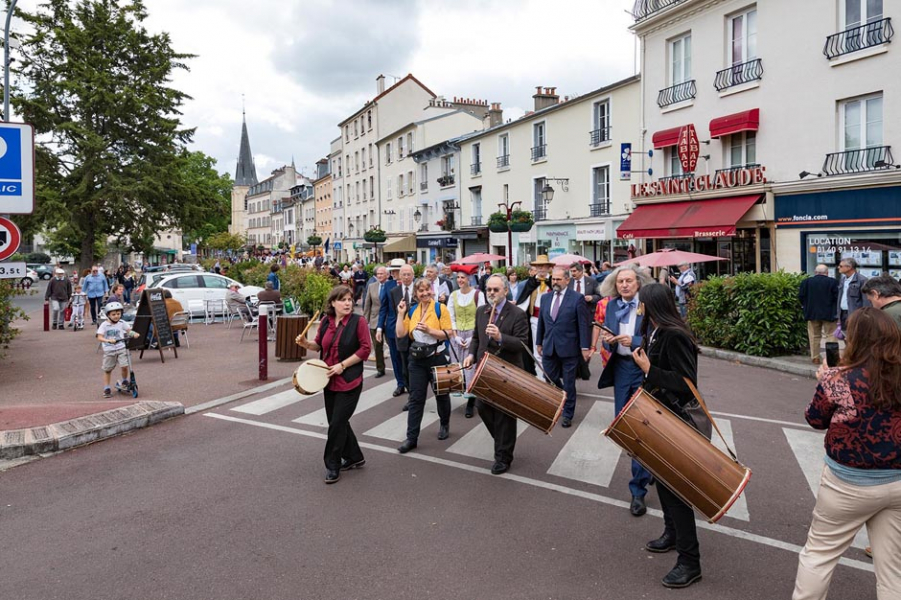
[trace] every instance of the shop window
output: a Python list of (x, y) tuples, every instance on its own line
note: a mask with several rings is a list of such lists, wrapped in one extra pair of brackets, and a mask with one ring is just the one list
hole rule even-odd
[(890, 231), (863, 232), (855, 231), (828, 231), (804, 233), (804, 246), (806, 253), (806, 271), (813, 275), (816, 265), (822, 263), (828, 267), (831, 276), (838, 276), (838, 263), (845, 258), (854, 258), (859, 264), (859, 272), (866, 277), (878, 276), (886, 272), (896, 279), (901, 280), (901, 231)]

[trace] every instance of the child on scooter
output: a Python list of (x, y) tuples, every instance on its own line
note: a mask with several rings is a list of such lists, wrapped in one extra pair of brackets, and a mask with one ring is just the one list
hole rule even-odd
[(87, 296), (83, 292), (80, 284), (76, 284), (74, 287), (74, 292), (70, 301), (72, 309), (72, 314), (70, 324), (75, 332), (84, 328), (84, 313), (87, 302)]
[(111, 373), (117, 365), (121, 368), (122, 379), (117, 384), (117, 389), (127, 389), (129, 384), (129, 351), (126, 346), (125, 340), (129, 337), (139, 337), (137, 333), (132, 331), (130, 325), (126, 322), (121, 320), (123, 309), (122, 303), (117, 302), (110, 302), (105, 308), (108, 320), (102, 323), (97, 330), (97, 339), (103, 344), (104, 354), (102, 366), (104, 373), (104, 381), (103, 398), (111, 398)]

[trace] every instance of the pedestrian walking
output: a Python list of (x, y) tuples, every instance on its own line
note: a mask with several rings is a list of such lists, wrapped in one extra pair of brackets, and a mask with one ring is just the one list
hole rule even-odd
[(861, 289), (865, 296), (873, 306), (880, 309), (893, 318), (900, 328), (901, 326), (901, 284), (891, 276), (884, 275), (868, 279)]
[[(455, 362), (462, 362), (469, 351), (470, 343), (473, 337), (476, 324), (476, 314), (477, 308), (485, 304), (485, 295), (478, 289), (470, 286), (468, 274), (458, 272), (457, 279), (458, 289), (452, 292), (448, 300), (447, 305), (451, 320), (451, 324), (454, 334), (451, 343), (454, 352)], [(470, 418), (474, 415), (475, 403), (475, 397), (469, 394), (464, 414), (466, 418)], [(466, 390), (473, 374), (473, 368), (466, 368), (464, 372), (464, 381)]]
[(386, 369), (384, 351), (384, 341), (378, 333), (378, 316), (381, 310), (381, 293), (388, 279), (387, 267), (380, 266), (375, 269), (375, 280), (366, 287), (363, 306), (363, 315), (370, 327), (370, 335), (375, 355), (377, 371), (375, 377), (380, 378), (386, 375)]
[(672, 275), (668, 275), (668, 281), (675, 286), (675, 293), (679, 308), (679, 312), (684, 319), (687, 315), (687, 306), (692, 294), (692, 287), (697, 281), (696, 276), (689, 263), (683, 262), (678, 265), (680, 273), (678, 278)]
[(65, 330), (65, 310), (69, 303), (72, 296), (72, 283), (65, 275), (65, 271), (61, 268), (57, 268), (53, 277), (48, 284), (45, 294), (45, 304), (51, 305), (51, 322), (53, 330)]
[[(389, 283), (383, 286), (377, 331), (377, 335), (387, 340), (397, 386), (392, 394), (395, 398), (409, 391), (409, 337), (405, 335), (396, 336), (396, 323), (403, 320), (403, 313), (398, 307), (402, 299), (408, 308), (417, 302), (413, 288), (414, 272), (412, 266), (406, 264), (399, 266), (392, 260), (391, 270), (397, 269), (399, 281)], [(403, 410), (408, 410), (410, 404), (406, 403)], [(394, 259), (398, 261), (403, 259)]]
[(270, 272), (267, 277), (267, 282), (272, 283), (272, 289), (276, 291), (280, 291), (280, 280), (278, 274), (280, 267), (277, 263), (273, 263), (270, 268)]
[(105, 278), (99, 271), (99, 267), (95, 265), (91, 270), (89, 275), (85, 276), (82, 280), (82, 288), (87, 297), (90, 308), (91, 316), (93, 325), (97, 325), (98, 317), (104, 297), (109, 290), (109, 285)]
[(834, 342), (835, 319), (839, 289), (839, 284), (837, 280), (829, 276), (827, 264), (818, 264), (815, 268), (815, 276), (806, 278), (800, 283), (798, 296), (801, 303), (804, 317), (807, 322), (810, 356), (812, 362), (819, 365), (822, 361), (820, 352), (822, 341)]
[(858, 263), (854, 258), (843, 258), (839, 264), (839, 270), (842, 275), (839, 284), (839, 292), (838, 308), (835, 318), (843, 332), (846, 328), (847, 320), (854, 311), (864, 306), (870, 306), (869, 302), (860, 289), (868, 279), (857, 271)]
[(576, 262), (571, 265), (570, 270), (571, 279), (568, 288), (584, 296), (583, 297), (588, 307), (589, 315), (593, 315), (600, 297), (597, 292), (599, 285), (596, 280), (585, 273), (585, 268), (581, 262)]

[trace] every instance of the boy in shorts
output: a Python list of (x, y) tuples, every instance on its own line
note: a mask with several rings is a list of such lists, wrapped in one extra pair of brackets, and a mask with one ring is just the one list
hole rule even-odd
[(129, 383), (129, 351), (126, 347), (126, 338), (131, 337), (138, 337), (137, 333), (133, 332), (130, 325), (126, 322), (121, 320), (123, 309), (122, 303), (112, 302), (106, 305), (106, 313), (108, 320), (102, 323), (97, 330), (97, 339), (103, 344), (104, 354), (102, 366), (104, 373), (104, 382), (103, 397), (107, 398), (111, 397), (111, 373), (117, 365), (121, 368), (122, 380), (116, 384), (118, 389), (126, 389)]

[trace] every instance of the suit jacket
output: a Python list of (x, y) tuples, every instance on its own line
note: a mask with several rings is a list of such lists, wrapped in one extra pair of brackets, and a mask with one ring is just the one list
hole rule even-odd
[[(611, 344), (603, 343), (603, 347), (611, 354), (601, 374), (598, 384), (599, 388), (609, 387), (614, 385), (614, 370), (613, 365), (619, 355), (617, 352), (618, 344)], [(604, 324), (614, 332), (619, 332), (619, 324), (617, 320), (616, 313), (621, 309), (619, 296), (610, 299), (607, 307), (604, 322)], [(631, 344), (631, 350), (633, 351), (642, 345), (643, 339), (641, 332), (643, 317), (640, 315), (636, 315), (635, 328)], [(633, 368), (638, 369), (638, 368), (633, 362)]]
[[(862, 275), (857, 271), (850, 279), (847, 296), (848, 300), (848, 311), (849, 315), (854, 311), (864, 306), (871, 306), (871, 304), (861, 292), (861, 288), (868, 278)], [(841, 300), (844, 284), (847, 277), (842, 275), (838, 288), (838, 298), (836, 312), (834, 316), (836, 321), (840, 319), (841, 305)]]
[[(587, 303), (590, 315), (594, 315), (600, 297), (598, 292), (599, 284), (594, 278), (589, 276), (586, 274), (582, 280), (583, 284), (581, 292), (584, 296), (591, 296), (593, 297), (592, 301)], [(571, 280), (568, 289), (575, 291), (575, 280)]]
[(456, 281), (456, 277), (450, 278), (445, 276), (439, 275), (439, 281), (446, 284), (450, 293), (460, 288), (459, 287)]
[(501, 333), (502, 340), (498, 342), (488, 337), (485, 332), (489, 322), (491, 306), (486, 304), (477, 309), (476, 318), (476, 325), (470, 347), (470, 353), (476, 362), (480, 361), (486, 352), (490, 352), (509, 363), (519, 368), (523, 368), (523, 358), (524, 344), (529, 344), (530, 324), (526, 313), (510, 302), (506, 301), (500, 312), (496, 317), (496, 324)]
[(833, 321), (837, 313), (837, 305), (839, 289), (838, 281), (834, 278), (827, 275), (817, 275), (804, 279), (799, 285), (799, 299), (802, 305), (805, 320), (812, 321)]
[[(366, 289), (364, 296), (363, 315), (371, 329), (377, 328), (381, 309), (380, 287), (377, 281), (370, 283)], [(387, 286), (388, 280), (381, 287)]]
[[(392, 339), (396, 339), (396, 346), (399, 351), (407, 351), (409, 347), (409, 336), (396, 337), (396, 324), (398, 316), (397, 307), (403, 298), (403, 288), (400, 283), (392, 281), (383, 286), (382, 294), (380, 300), (381, 304), (379, 316), (379, 327), (387, 338)], [(412, 301), (412, 289), (411, 291), (411, 303)], [(389, 286), (389, 283), (394, 284)]]
[(591, 345), (590, 318), (587, 306), (582, 296), (572, 291), (568, 291), (562, 296), (556, 320), (551, 318), (551, 311), (555, 292), (551, 291), (543, 295), (541, 302), (535, 342), (535, 346), (542, 346), (542, 355), (555, 355), (562, 358), (575, 357), (580, 356), (583, 348), (588, 349)]

